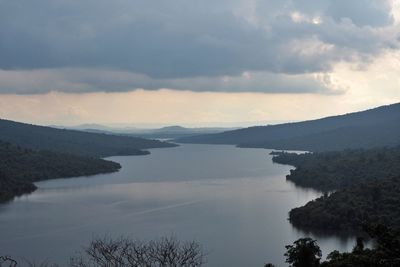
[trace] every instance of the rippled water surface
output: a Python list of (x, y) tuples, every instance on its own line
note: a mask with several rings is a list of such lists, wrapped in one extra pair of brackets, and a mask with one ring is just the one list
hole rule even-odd
[[(122, 169), (117, 173), (77, 178), (54, 180), (38, 183), (39, 189), (34, 193), (21, 197), (10, 203), (0, 206), (0, 253), (38, 261), (46, 259), (51, 262), (66, 263), (71, 255), (88, 243), (91, 237), (128, 235), (140, 239), (151, 239), (166, 235), (173, 235), (182, 240), (196, 240), (201, 243), (208, 254), (208, 266), (261, 266), (268, 261), (281, 266), (287, 266), (284, 262), (284, 246), (305, 235), (291, 226), (287, 220), (289, 210), (317, 197), (318, 193), (301, 189), (286, 181), (285, 176), (292, 167), (272, 163), (269, 150), (236, 148), (232, 146), (194, 145), (183, 145), (175, 148), (156, 149), (148, 156), (112, 157), (108, 159), (121, 163)], [(350, 250), (355, 240), (318, 236), (318, 241), (324, 253), (333, 249)]]

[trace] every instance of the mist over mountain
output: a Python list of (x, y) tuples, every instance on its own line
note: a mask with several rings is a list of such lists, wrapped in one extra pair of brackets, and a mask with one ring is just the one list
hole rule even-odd
[(318, 151), (335, 150), (354, 148), (369, 148), (381, 146), (394, 146), (400, 144), (400, 103), (384, 106), (364, 111), (300, 122), (263, 126), (257, 126), (214, 134), (201, 135), (178, 139), (177, 141), (183, 143), (226, 144), (233, 144), (243, 147), (252, 147), (276, 149), (284, 149)]
[(201, 134), (211, 134), (220, 133), (229, 130), (236, 129), (234, 128), (212, 127), (188, 128), (180, 126), (167, 126), (163, 128), (143, 130), (134, 132), (130, 135), (139, 137), (150, 138), (161, 138), (172, 139), (177, 138), (188, 137)]
[(157, 128), (142, 128), (130, 126), (122, 127), (115, 127), (98, 124), (80, 124), (82, 125), (72, 126), (67, 127), (58, 125), (50, 126), (56, 128), (63, 129), (67, 129), (76, 130), (94, 133), (99, 133), (115, 135), (119, 135), (136, 137), (151, 138), (171, 139), (192, 136), (202, 134), (210, 134), (223, 132), (225, 131), (237, 129), (236, 127), (200, 127), (192, 128), (184, 127), (177, 125), (168, 126)]

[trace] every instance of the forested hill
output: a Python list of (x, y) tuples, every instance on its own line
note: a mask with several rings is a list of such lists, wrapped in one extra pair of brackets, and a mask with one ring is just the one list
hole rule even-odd
[(326, 195), (308, 203), (302, 207), (296, 208), (290, 211), (290, 221), (296, 226), (307, 230), (336, 231), (354, 232), (362, 229), (363, 224), (383, 224), (390, 227), (400, 229), (400, 147), (395, 148), (384, 148), (364, 150), (351, 150), (335, 152), (311, 153), (299, 155), (291, 153), (275, 153), (274, 162), (288, 164), (296, 166), (286, 178), (300, 186), (327, 191), (338, 190), (330, 195)]
[(362, 148), (369, 148), (383, 146), (395, 146), (400, 144), (400, 103), (354, 113), (295, 123), (290, 123), (275, 125), (263, 126), (259, 126), (247, 128), (215, 134), (201, 135), (178, 139), (177, 141), (183, 143), (234, 144), (243, 147), (254, 147), (278, 149), (320, 151)]
[(351, 185), (358, 184), (371, 181), (400, 176), (400, 147), (393, 148), (382, 148), (363, 150), (351, 150), (301, 154), (289, 153), (278, 153), (272, 160), (277, 163), (293, 165), (296, 169), (290, 171), (290, 175), (287, 175), (287, 179), (295, 183), (296, 185), (325, 191), (329, 191), (346, 188)]
[(305, 206), (293, 209), (289, 212), (289, 218), (292, 224), (305, 230), (328, 232), (340, 232), (353, 233), (361, 231), (364, 225), (370, 225), (381, 224), (400, 231), (400, 176), (391, 178), (368, 182), (350, 186), (349, 187), (338, 191), (328, 196), (323, 196), (306, 204)]
[(59, 152), (86, 156), (99, 157), (104, 157), (116, 155), (139, 155), (148, 154), (144, 149), (176, 146), (173, 144), (159, 141), (133, 137), (119, 136), (95, 133), (91, 133), (72, 130), (59, 129), (22, 123), (0, 119), (0, 140), (18, 145), (25, 148), (30, 148), (36, 150), (49, 150)]
[(42, 180), (60, 178), (91, 175), (95, 174), (113, 172), (118, 170), (121, 166), (117, 163), (95, 158), (84, 157), (48, 151), (36, 151), (19, 147), (5, 142), (0, 142), (0, 203), (11, 199), (16, 196), (34, 191), (36, 188), (33, 182)]

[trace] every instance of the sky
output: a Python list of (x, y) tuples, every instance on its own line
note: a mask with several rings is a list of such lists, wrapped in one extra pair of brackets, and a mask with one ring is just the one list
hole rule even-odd
[(96, 123), (110, 125), (155, 126), (173, 125), (196, 126), (244, 126), (310, 119), (362, 110), (400, 101), (400, 0), (200, 0), (0, 0), (0, 118), (45, 125), (74, 125), (86, 123)]

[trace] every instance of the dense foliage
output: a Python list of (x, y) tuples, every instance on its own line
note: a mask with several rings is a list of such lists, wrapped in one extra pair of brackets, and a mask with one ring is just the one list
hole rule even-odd
[(280, 153), (273, 157), (273, 161), (277, 163), (293, 165), (296, 169), (290, 171), (290, 175), (287, 175), (287, 179), (302, 187), (308, 187), (324, 191), (329, 191), (344, 188), (350, 185), (371, 181), (394, 177), (400, 175), (400, 147), (394, 148), (384, 148), (365, 150), (351, 150), (328, 152), (299, 154), (291, 153)]
[[(320, 263), (321, 251), (316, 241), (309, 238), (302, 238), (294, 242), (293, 245), (286, 246), (287, 250), (285, 254), (288, 263), (290, 263), (289, 267), (301, 267), (299, 266), (310, 267), (312, 266), (319, 267), (396, 267), (400, 266), (400, 233), (383, 225), (367, 226), (366, 230), (372, 239), (373, 238), (376, 242), (375, 248), (365, 248), (363, 242), (362, 238), (357, 238), (356, 244), (351, 252), (341, 253), (337, 251), (334, 251), (329, 254), (326, 261)], [(275, 267), (271, 264), (266, 264), (265, 267)]]
[(328, 196), (323, 196), (315, 200), (309, 202), (304, 206), (290, 210), (289, 217), (290, 221), (296, 226), (304, 229), (337, 232), (337, 231), (348, 232), (361, 231), (363, 223), (369, 223), (382, 224), (396, 228), (400, 227), (400, 175), (399, 177), (386, 179), (367, 183), (362, 183), (350, 186), (347, 188), (335, 192)]
[(400, 232), (382, 225), (367, 226), (365, 230), (376, 243), (373, 249), (364, 248), (361, 238), (357, 238), (357, 242), (352, 252), (348, 253), (339, 253), (338, 251), (334, 251), (329, 254), (326, 261), (321, 264), (321, 267), (395, 267), (400, 266)]
[(289, 267), (315, 267), (319, 266), (322, 254), (320, 249), (316, 243), (316, 240), (309, 238), (301, 238), (294, 242), (293, 245), (287, 245), (286, 247), (287, 251), (284, 255), (286, 256), (286, 262), (290, 264)]
[(91, 175), (100, 173), (104, 173), (117, 171), (121, 166), (117, 163), (95, 158), (79, 156), (48, 151), (36, 151), (19, 147), (5, 142), (0, 141), (0, 202), (9, 200), (16, 196), (34, 191), (36, 188), (33, 182), (49, 179), (70, 177)]
[(298, 185), (327, 191), (339, 190), (329, 195), (327, 194), (301, 207), (290, 210), (289, 217), (290, 221), (296, 226), (304, 229), (334, 232), (338, 231), (347, 232), (361, 231), (363, 223), (379, 223), (396, 228), (400, 226), (400, 147), (365, 150), (350, 150), (346, 151), (317, 153), (313, 154), (309, 153), (299, 155), (292, 153), (280, 153), (273, 158), (274, 162), (289, 164), (296, 166), (286, 178)]
[(118, 155), (141, 155), (148, 154), (148, 151), (143, 151), (142, 149), (176, 146), (173, 144), (159, 141), (133, 137), (111, 135), (107, 134), (93, 133), (39, 126), (21, 123), (5, 120), (0, 120), (0, 140), (12, 143), (20, 146), (37, 150), (48, 150), (85, 156), (98, 157), (104, 157)]
[(178, 141), (184, 143), (234, 144), (243, 147), (255, 147), (275, 149), (318, 151), (324, 151), (345, 149), (368, 148), (383, 146), (393, 146), (400, 145), (400, 103), (365, 111), (330, 117), (315, 120), (284, 124), (252, 127), (215, 134), (200, 135), (178, 139)]

